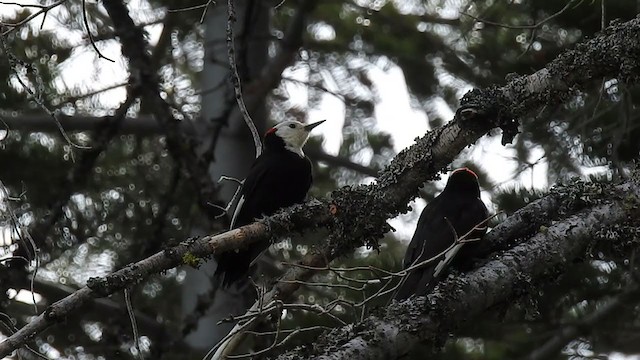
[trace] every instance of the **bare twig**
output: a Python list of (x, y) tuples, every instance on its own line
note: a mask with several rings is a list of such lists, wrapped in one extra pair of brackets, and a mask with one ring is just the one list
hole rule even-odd
[(227, 5), (228, 15), (226, 31), (227, 33), (227, 45), (229, 65), (231, 70), (231, 76), (234, 87), (235, 95), (240, 111), (245, 122), (251, 132), (256, 152), (256, 158), (259, 157), (262, 151), (262, 143), (257, 129), (249, 113), (243, 99), (240, 77), (239, 75), (235, 58), (235, 41), (233, 31), (233, 24), (236, 20), (236, 18), (233, 0), (228, 0)]
[(328, 330), (332, 328), (324, 326), (311, 326), (302, 328), (281, 330), (279, 329), (275, 331), (264, 332), (260, 332), (246, 331), (247, 334), (252, 335), (258, 336), (273, 335), (288, 333), (288, 334), (285, 338), (278, 342), (277, 341), (277, 337), (272, 345), (266, 348), (256, 352), (252, 352), (238, 355), (229, 355), (226, 357), (231, 359), (238, 358), (253, 358), (257, 356), (262, 355), (277, 348), (281, 347), (287, 343), (293, 338), (297, 335), (304, 332), (315, 331)]
[(49, 5), (45, 5), (31, 4), (27, 5), (13, 2), (0, 2), (0, 4), (12, 5), (24, 7), (28, 7), (39, 8), (40, 10), (28, 16), (24, 19), (16, 23), (6, 23), (0, 22), (1, 26), (10, 28), (8, 29), (10, 30), (2, 31), (2, 37), (6, 36), (20, 27), (28, 23), (35, 18), (43, 14), (43, 21), (44, 23), (44, 18), (48, 12), (58, 6), (63, 4), (68, 0), (60, 0)]
[(139, 335), (135, 316), (131, 301), (130, 295), (130, 291), (127, 287), (122, 291), (124, 291), (124, 296), (125, 304), (130, 321), (132, 328), (132, 333), (136, 351), (137, 351), (136, 357), (141, 360), (145, 359), (140, 348)]
[(215, 1), (211, 0), (207, 0), (207, 2), (204, 8), (203, 12), (201, 16), (200, 21), (201, 25), (203, 23), (205, 18), (210, 4), (214, 4), (215, 6)]
[(253, 324), (258, 321), (258, 317), (254, 317), (241, 324), (237, 324), (231, 331), (207, 352), (203, 358), (203, 360), (208, 359), (211, 355), (211, 359), (215, 359), (220, 358), (216, 355), (220, 349), (224, 349), (223, 345), (227, 344), (231, 340), (238, 334), (242, 333), (245, 329), (249, 329)]
[[(52, 117), (60, 133), (68, 144), (74, 148), (83, 149), (90, 149), (90, 147), (80, 145), (72, 141), (62, 126), (58, 116), (59, 111), (51, 110), (45, 103), (43, 97), (44, 89), (44, 85), (36, 67), (19, 59), (12, 53), (10, 48), (6, 42), (5, 35), (1, 35), (0, 38), (0, 44), (5, 55), (8, 58), (11, 68), (15, 74), (16, 79), (24, 89), (38, 105), (43, 110)], [(23, 79), (21, 75), (21, 68), (33, 74), (35, 82), (37, 86), (33, 89)], [(73, 151), (70, 158), (74, 159)]]
[(236, 183), (237, 185), (236, 189), (231, 199), (230, 199), (225, 207), (220, 206), (216, 204), (209, 202), (209, 205), (218, 209), (222, 212), (222, 213), (214, 218), (220, 218), (228, 214), (232, 206), (235, 202), (242, 189), (243, 183), (244, 185), (244, 180), (240, 180), (235, 178), (222, 175), (218, 181), (219, 184), (223, 181), (228, 181)]
[(174, 9), (169, 9), (166, 11), (171, 12), (181, 12), (194, 10), (203, 9), (202, 15), (201, 16), (200, 21), (201, 25), (203, 23), (209, 7), (211, 4), (215, 5), (215, 1), (213, 0), (207, 0), (207, 2), (203, 4)]
[(297, 310), (303, 310), (315, 313), (319, 315), (327, 315), (342, 325), (348, 325), (344, 321), (331, 314), (331, 312), (335, 306), (340, 301), (331, 301), (325, 308), (317, 304), (285, 303), (279, 300), (275, 300), (266, 306), (262, 306), (255, 312), (248, 312), (239, 316), (231, 316), (219, 321), (218, 324), (229, 322), (243, 321), (255, 318), (259, 316), (263, 317), (278, 309)]
[(89, 24), (88, 15), (86, 7), (86, 0), (82, 0), (82, 6), (83, 20), (86, 31), (90, 42), (93, 48), (98, 55), (99, 58), (102, 58), (106, 60), (111, 62), (115, 62), (113, 59), (109, 58), (102, 54), (102, 53), (98, 48), (92, 34), (91, 29)]
[[(599, 35), (562, 54), (546, 68), (526, 77), (520, 77), (502, 87), (494, 87), (485, 91), (477, 89), (465, 96), (454, 120), (420, 138), (409, 148), (400, 153), (372, 184), (345, 188), (334, 191), (330, 200), (314, 201), (287, 209), (258, 223), (254, 223), (220, 235), (185, 243), (115, 272), (104, 279), (95, 280), (72, 295), (52, 305), (42, 314), (0, 343), (0, 356), (5, 356), (48, 327), (80, 308), (95, 297), (104, 296), (120, 290), (156, 272), (173, 267), (185, 260), (208, 254), (218, 254), (261, 240), (316, 226), (327, 226), (331, 231), (327, 242), (303, 258), (302, 264), (311, 267), (322, 267), (338, 256), (349, 252), (365, 243), (371, 243), (388, 231), (386, 220), (406, 210), (406, 204), (419, 193), (419, 188), (425, 180), (431, 180), (452, 161), (457, 154), (489, 131), (498, 127), (506, 131), (505, 140), (512, 139), (515, 121), (545, 105), (555, 105), (577, 90), (583, 89), (591, 82), (605, 76), (614, 76), (628, 83), (640, 82), (634, 69), (620, 64), (635, 63), (640, 46), (637, 40), (640, 29), (640, 18), (625, 23), (616, 23)], [(504, 277), (491, 277), (484, 274), (467, 280), (477, 281), (479, 285), (470, 287), (469, 292), (505, 286), (515, 280)], [(277, 283), (264, 297), (265, 304), (276, 299), (284, 301), (299, 288), (298, 284)], [(112, 0), (103, 4), (116, 22), (128, 17), (122, 1)], [(285, 280), (307, 280), (314, 274), (310, 269), (292, 268), (284, 276)], [(236, 327), (225, 340), (224, 347), (241, 340)], [(613, 209), (603, 205), (596, 215), (606, 219)], [(572, 234), (584, 229), (572, 227), (559, 229), (557, 234)], [(556, 261), (562, 252), (546, 252), (537, 255), (552, 257)], [(474, 311), (481, 311), (482, 305), (489, 302), (473, 303)], [(552, 91), (556, 96), (551, 98), (538, 95)], [(571, 221), (586, 221), (583, 213)], [(497, 293), (493, 300), (503, 298), (506, 293)], [(461, 311), (457, 316), (466, 317), (470, 312)], [(250, 330), (251, 325), (246, 325), (241, 331)], [(143, 50), (127, 48), (127, 52)], [(126, 28), (135, 27), (131, 22)], [(169, 117), (160, 111), (160, 116)], [(527, 261), (527, 252), (523, 261)]]

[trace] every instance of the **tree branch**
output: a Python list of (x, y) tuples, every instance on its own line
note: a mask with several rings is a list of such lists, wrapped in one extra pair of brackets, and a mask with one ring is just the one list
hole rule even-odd
[[(325, 267), (338, 256), (349, 254), (356, 248), (364, 245), (377, 247), (377, 241), (390, 229), (386, 220), (406, 211), (406, 204), (415, 197), (425, 180), (431, 180), (465, 148), (495, 127), (501, 128), (503, 132), (503, 144), (511, 142), (518, 131), (518, 119), (541, 107), (567, 100), (573, 95), (575, 90), (602, 76), (613, 76), (625, 81), (637, 82), (640, 76), (640, 43), (636, 41), (640, 33), (640, 17), (623, 24), (618, 23), (608, 28), (600, 36), (578, 45), (575, 50), (568, 50), (550, 63), (548, 67), (528, 76), (513, 77), (507, 85), (482, 90), (476, 89), (465, 95), (455, 116), (454, 120), (418, 139), (414, 145), (398, 154), (380, 175), (375, 184), (343, 188), (332, 193), (331, 207), (334, 218), (330, 234), (325, 245), (302, 260), (302, 264), (308, 266), (290, 269), (283, 277), (287, 282), (279, 282), (250, 308), (249, 313), (257, 314), (255, 310), (263, 304), (278, 300), (283, 301), (293, 294), (300, 286), (300, 282), (309, 279), (314, 273), (309, 267)], [(234, 335), (226, 339), (213, 355), (213, 359), (219, 359), (230, 353), (257, 321), (249, 320), (253, 324), (239, 323), (229, 333)]]
[[(0, 117), (7, 125), (11, 131), (44, 132), (58, 132), (58, 127), (44, 114), (15, 114), (11, 112), (6, 112), (0, 111)], [(119, 134), (133, 134), (137, 136), (147, 136), (156, 135), (162, 133), (162, 129), (156, 120), (150, 116), (141, 115), (141, 116), (134, 118), (125, 117), (119, 126)], [(355, 171), (368, 176), (377, 177), (378, 170), (354, 162), (344, 157), (331, 155), (321, 150), (308, 149), (304, 152), (313, 160), (326, 162), (331, 165), (344, 168)], [(77, 115), (59, 115), (61, 125), (62, 125), (68, 133), (87, 131), (96, 131), (101, 123), (102, 119), (97, 117)], [(180, 122), (179, 127), (180, 131), (187, 136), (193, 136), (194, 127), (186, 122)]]
[(183, 243), (175, 247), (159, 252), (148, 258), (132, 264), (103, 278), (92, 278), (85, 287), (80, 289), (51, 305), (41, 314), (32, 320), (28, 324), (0, 343), (0, 357), (8, 356), (12, 352), (27, 342), (34, 336), (53, 324), (62, 321), (77, 310), (93, 302), (95, 298), (104, 297), (131, 286), (150, 275), (182, 264), (197, 265), (202, 257), (217, 254), (250, 244), (264, 238), (268, 233), (266, 225), (259, 223), (256, 223), (215, 236), (206, 236), (200, 239)]
[(541, 346), (536, 349), (528, 356), (523, 360), (540, 360), (551, 359), (557, 354), (571, 341), (582, 335), (587, 334), (593, 329), (597, 327), (600, 322), (606, 318), (611, 316), (623, 306), (630, 303), (636, 303), (640, 292), (640, 288), (637, 284), (633, 284), (627, 288), (620, 294), (611, 298), (603, 305), (593, 312), (577, 322), (578, 323), (568, 325), (559, 330), (557, 333)]
[(179, 131), (181, 122), (173, 117), (172, 110), (168, 103), (160, 96), (158, 77), (152, 67), (153, 60), (147, 51), (147, 46), (142, 29), (136, 26), (130, 16), (126, 5), (120, 0), (111, 0), (103, 3), (106, 10), (114, 25), (116, 35), (120, 38), (123, 53), (129, 62), (130, 76), (133, 82), (141, 87), (142, 98), (148, 101), (150, 110), (156, 119), (164, 128), (167, 141), (167, 147), (169, 151), (184, 168), (189, 175), (188, 178), (193, 182), (194, 188), (198, 193), (199, 204), (204, 212), (214, 216), (218, 214), (218, 210), (207, 204), (214, 200), (217, 190), (217, 186), (210, 178), (208, 174), (208, 164), (204, 163), (196, 156), (193, 138), (189, 138)]
[[(566, 100), (578, 89), (600, 76), (616, 77), (627, 82), (638, 82), (637, 65), (640, 61), (640, 42), (636, 41), (640, 33), (640, 18), (611, 27), (603, 34), (558, 57), (548, 67), (528, 77), (514, 78), (507, 86), (473, 91), (465, 96), (454, 120), (418, 139), (414, 145), (398, 154), (373, 184), (347, 187), (334, 191), (330, 199), (294, 206), (256, 223), (214, 237), (208, 236), (196, 241), (183, 244), (121, 269), (104, 278), (90, 281), (88, 286), (49, 307), (46, 311), (0, 344), (0, 356), (5, 356), (22, 345), (36, 334), (78, 309), (95, 297), (105, 296), (138, 282), (152, 274), (198, 257), (229, 251), (265, 238), (270, 239), (295, 231), (311, 228), (325, 227), (330, 231), (325, 244), (315, 249), (301, 261), (309, 268), (293, 267), (284, 276), (284, 280), (307, 280), (313, 273), (312, 268), (323, 268), (334, 258), (348, 254), (361, 245), (377, 246), (377, 240), (390, 230), (386, 220), (407, 210), (407, 203), (417, 195), (425, 180), (433, 180), (463, 149), (495, 127), (503, 128), (503, 140), (511, 139), (517, 130), (516, 119), (551, 103)], [(507, 295), (501, 292), (484, 292), (485, 288), (494, 290), (523, 280), (515, 277), (519, 272), (510, 272), (510, 265), (524, 273), (542, 271), (529, 257), (544, 259), (549, 263), (562, 263), (562, 256), (582, 251), (580, 238), (598, 214), (609, 221), (625, 214), (618, 203), (599, 206), (584, 214), (589, 220), (574, 216), (545, 233), (562, 236), (579, 239), (574, 243), (558, 241), (558, 252), (538, 250), (551, 245), (546, 242), (545, 234), (538, 234), (534, 240), (520, 245), (481, 269), (442, 287), (448, 292), (437, 292), (429, 297), (451, 316), (451, 323), (442, 323), (422, 313), (423, 308), (410, 301), (390, 306), (383, 320), (390, 320), (388, 316), (408, 311), (422, 319), (420, 333), (434, 334), (436, 329), (455, 325), (472, 310), (471, 314)], [(277, 300), (286, 299), (299, 288), (299, 282), (277, 282), (267, 296)], [(105, 7), (116, 6), (119, 12), (124, 8), (121, 2), (114, 0), (105, 3)], [(464, 299), (454, 298), (457, 293), (467, 293)], [(463, 301), (467, 298), (479, 300), (470, 304)], [(437, 299), (455, 296), (448, 302)], [(112, 18), (123, 15), (115, 11)], [(167, 115), (164, 108), (158, 115)]]
[[(403, 302), (394, 302), (379, 315), (370, 316), (362, 322), (333, 330), (320, 338), (311, 346), (304, 346), (280, 355), (278, 359), (283, 360), (303, 357), (323, 360), (336, 359), (394, 359), (405, 355), (413, 345), (419, 342), (433, 349), (440, 347), (451, 332), (464, 323), (481, 314), (491, 307), (531, 289), (530, 282), (536, 282), (547, 276), (550, 268), (557, 269), (565, 266), (583, 255), (588, 246), (593, 240), (593, 234), (600, 228), (629, 220), (629, 216), (636, 216), (631, 221), (640, 222), (636, 212), (640, 197), (640, 182), (628, 182), (613, 191), (618, 195), (618, 200), (593, 206), (548, 227), (534, 235), (531, 239), (505, 252), (479, 269), (456, 278), (450, 276), (431, 294), (426, 297), (411, 298)], [(517, 233), (521, 224), (508, 220), (496, 227), (497, 231), (505, 233)], [(534, 203), (526, 207), (536, 207)]]

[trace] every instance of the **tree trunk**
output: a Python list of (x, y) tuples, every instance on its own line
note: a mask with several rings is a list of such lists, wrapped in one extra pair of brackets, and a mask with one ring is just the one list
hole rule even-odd
[[(226, 1), (221, 1), (208, 10), (206, 21), (205, 44), (205, 58), (202, 76), (202, 119), (193, 124), (199, 138), (199, 156), (211, 159), (209, 171), (212, 178), (216, 182), (222, 175), (243, 179), (255, 157), (255, 148), (251, 135), (238, 110), (230, 77), (226, 31), (228, 18)], [(237, 22), (234, 23), (235, 53), (241, 83), (245, 84), (259, 77), (268, 57), (267, 51), (268, 41), (270, 8), (258, 1), (250, 0), (234, 1)], [(230, 325), (217, 325), (218, 321), (232, 313), (243, 313), (246, 308), (243, 293), (235, 293), (224, 291), (217, 291), (211, 310), (199, 319), (197, 328), (184, 339), (195, 348), (208, 349), (230, 330)], [(200, 295), (210, 293), (212, 276), (216, 267), (215, 261), (211, 260), (198, 269), (189, 269), (183, 288), (183, 312), (186, 316), (193, 312)], [(265, 127), (265, 112), (263, 99), (252, 99), (252, 105), (249, 109), (252, 119), (261, 133)], [(224, 182), (219, 197), (223, 202), (230, 201), (236, 189), (235, 183)], [(206, 226), (194, 230), (193, 236), (206, 234)], [(211, 220), (203, 217), (198, 223), (206, 223)]]

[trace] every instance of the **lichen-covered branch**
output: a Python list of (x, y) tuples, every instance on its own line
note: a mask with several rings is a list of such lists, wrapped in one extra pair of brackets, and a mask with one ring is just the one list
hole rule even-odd
[[(503, 139), (507, 141), (517, 133), (517, 119), (550, 103), (564, 101), (588, 82), (601, 76), (616, 77), (631, 82), (639, 80), (628, 70), (640, 61), (640, 18), (627, 23), (615, 25), (599, 36), (558, 57), (548, 68), (549, 81), (538, 81), (545, 73), (514, 79), (505, 86), (473, 91), (465, 96), (454, 120), (418, 139), (414, 145), (398, 154), (373, 184), (341, 188), (333, 192), (330, 198), (292, 207), (254, 224), (212, 238), (208, 237), (158, 254), (122, 269), (84, 288), (49, 307), (45, 312), (0, 344), (0, 357), (9, 354), (42, 330), (83, 306), (93, 298), (107, 295), (143, 280), (151, 274), (176, 266), (189, 258), (183, 258), (186, 253), (199, 257), (237, 248), (266, 237), (272, 238), (294, 231), (324, 227), (330, 231), (327, 240), (301, 261), (307, 268), (298, 267), (290, 269), (284, 276), (283, 280), (306, 280), (313, 274), (312, 268), (322, 268), (338, 256), (348, 256), (356, 248), (363, 245), (377, 246), (377, 242), (390, 228), (385, 221), (407, 210), (407, 204), (415, 197), (426, 180), (433, 180), (463, 149), (497, 126), (503, 130)], [(482, 287), (497, 281), (500, 286), (510, 286), (517, 281), (510, 272), (512, 268), (528, 270), (527, 266), (537, 266), (526, 261), (538, 242), (530, 241), (510, 250), (511, 260), (507, 263), (506, 255), (462, 279), (446, 286), (448, 297), (465, 292), (466, 298), (480, 300), (471, 304), (453, 301), (445, 310), (451, 314), (451, 323), (442, 323), (431, 311), (420, 331), (426, 334), (435, 334), (434, 329), (445, 329), (459, 323), (460, 318), (470, 314), (468, 308), (462, 311), (454, 306), (469, 306), (476, 311), (506, 294), (500, 293), (485, 293)], [(149, 58), (144, 53), (144, 42), (137, 48), (141, 35), (134, 27), (134, 34), (127, 33), (132, 23), (125, 6), (118, 0), (110, 0), (103, 4), (116, 24), (116, 31), (121, 38), (125, 55), (130, 59), (132, 75), (140, 77), (142, 83), (153, 84), (145, 70)], [(147, 96), (157, 103), (154, 115), (170, 129), (177, 129), (177, 123), (172, 117), (167, 104), (158, 97), (157, 88), (145, 87)], [(277, 282), (267, 296), (281, 301), (292, 295), (300, 286), (299, 281)], [(424, 317), (423, 309), (413, 302), (390, 306), (387, 315), (413, 309), (413, 316)], [(177, 137), (178, 131), (169, 131), (168, 140), (183, 156), (187, 150)], [(186, 165), (191, 176), (198, 177), (200, 169), (192, 158)], [(587, 214), (595, 216), (597, 209), (620, 210), (616, 203), (595, 208)], [(580, 237), (574, 232), (584, 230), (586, 225), (568, 230), (568, 236)], [(599, 56), (605, 56), (609, 62), (606, 67), (601, 65)], [(613, 50), (619, 57), (597, 54)], [(389, 319), (383, 316), (377, 320), (387, 325)], [(445, 301), (429, 298), (442, 306)], [(411, 330), (407, 339), (416, 339)], [(561, 249), (567, 253), (580, 249)], [(573, 72), (581, 73), (583, 77), (574, 77)], [(441, 292), (431, 296), (446, 297)], [(550, 253), (534, 256), (554, 256)], [(555, 258), (547, 263), (560, 260)]]
[[(593, 234), (604, 226), (630, 221), (639, 224), (638, 211), (640, 203), (640, 182), (628, 182), (601, 194), (601, 199), (594, 199), (594, 205), (547, 227), (539, 227), (536, 234), (528, 240), (501, 254), (478, 269), (457, 278), (451, 277), (446, 280), (428, 297), (411, 298), (401, 303), (395, 302), (378, 314), (370, 316), (363, 322), (336, 329), (323, 336), (311, 346), (301, 347), (278, 356), (279, 360), (306, 358), (327, 360), (332, 359), (394, 359), (406, 354), (414, 343), (419, 343), (437, 349), (457, 327), (479, 315), (492, 306), (508, 300), (531, 288), (530, 283), (544, 278), (550, 269), (559, 269), (584, 255), (588, 246), (594, 239)], [(506, 220), (493, 230), (503, 234), (510, 233), (517, 236), (523, 223)], [(541, 202), (528, 205), (526, 211), (539, 211)], [(548, 197), (543, 203), (552, 201)], [(522, 213), (513, 216), (521, 217)]]
[(87, 286), (82, 288), (49, 306), (46, 310), (22, 328), (0, 343), (0, 357), (7, 356), (14, 350), (22, 346), (34, 336), (53, 324), (61, 321), (96, 298), (105, 297), (120, 290), (133, 286), (150, 275), (182, 264), (197, 265), (202, 257), (207, 257), (213, 254), (217, 254), (250, 244), (264, 238), (268, 233), (266, 226), (260, 223), (255, 223), (214, 236), (206, 236), (196, 240), (187, 241), (175, 247), (157, 253), (150, 257), (128, 266), (102, 278), (93, 278), (88, 281)]
[[(415, 144), (399, 153), (373, 184), (342, 188), (333, 192), (329, 204), (332, 210), (333, 222), (330, 226), (331, 232), (326, 243), (301, 261), (304, 265), (323, 268), (336, 257), (350, 255), (355, 248), (363, 245), (377, 247), (377, 240), (391, 229), (385, 221), (407, 210), (406, 204), (416, 196), (424, 181), (434, 180), (441, 171), (464, 149), (492, 129), (499, 128), (503, 130), (503, 143), (510, 143), (518, 131), (518, 121), (528, 114), (542, 107), (567, 100), (588, 83), (603, 76), (617, 77), (634, 84), (638, 80), (640, 57), (640, 44), (636, 40), (640, 35), (640, 17), (626, 23), (617, 23), (607, 29), (600, 35), (562, 54), (550, 63), (548, 67), (528, 76), (514, 77), (505, 86), (474, 90), (464, 96), (454, 120), (418, 139)], [(262, 301), (285, 300), (301, 286), (299, 281), (278, 282)], [(231, 330), (238, 333), (222, 344), (212, 358), (217, 359), (230, 353), (243, 335), (238, 329), (249, 330), (244, 324), (239, 324)], [(288, 270), (284, 280), (306, 280), (314, 274), (312, 269), (299, 267)], [(608, 62), (606, 66), (601, 63), (604, 57)]]

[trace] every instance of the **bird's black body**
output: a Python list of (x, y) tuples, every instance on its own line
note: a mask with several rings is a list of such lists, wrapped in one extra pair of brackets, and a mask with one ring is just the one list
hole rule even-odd
[[(404, 270), (413, 265), (434, 257), (442, 253), (455, 242), (454, 228), (456, 234), (460, 237), (487, 219), (488, 210), (480, 198), (480, 192), (476, 175), (470, 170), (463, 168), (455, 171), (451, 175), (443, 192), (431, 201), (423, 211), (420, 217), (413, 237), (407, 249), (403, 264)], [(414, 294), (419, 295), (426, 295), (433, 287), (444, 272), (441, 268), (445, 263), (438, 265), (446, 256), (442, 255), (439, 259), (412, 271), (398, 289), (395, 298), (399, 300), (405, 299)], [(454, 249), (448, 254), (453, 260), (448, 264), (461, 270), (468, 270), (479, 245), (477, 241), (464, 244)], [(474, 239), (482, 236), (486, 230), (477, 230), (466, 239)]]
[[(244, 182), (241, 192), (240, 202), (232, 223), (232, 228), (236, 228), (253, 222), (260, 217), (271, 215), (283, 208), (303, 202), (312, 182), (312, 167), (309, 159), (285, 148), (285, 143), (283, 139), (276, 135), (274, 127), (265, 134), (263, 153), (255, 160)], [(222, 277), (222, 284), (225, 288), (239, 281), (247, 278), (251, 262), (265, 250), (270, 245), (268, 241), (252, 244), (250, 248), (227, 252), (217, 257), (218, 266), (214, 275)]]

